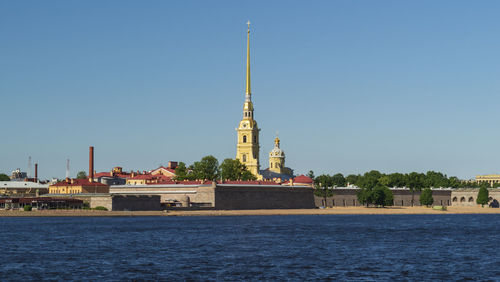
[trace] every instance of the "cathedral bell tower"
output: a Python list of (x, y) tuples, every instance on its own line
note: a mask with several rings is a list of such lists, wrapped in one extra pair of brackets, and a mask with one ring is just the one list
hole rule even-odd
[(250, 67), (250, 22), (248, 22), (247, 39), (247, 57), (246, 80), (246, 87), (245, 100), (243, 108), (243, 118), (240, 122), (237, 131), (238, 138), (237, 145), (236, 159), (238, 159), (246, 166), (249, 171), (257, 177), (259, 177), (260, 164), (259, 163), (259, 133), (260, 129), (258, 128), (257, 123), (254, 119), (254, 108), (251, 99)]
[(280, 148), (280, 140), (277, 136), (275, 139), (275, 146), (271, 151), (269, 154), (269, 170), (276, 173), (281, 174), (285, 172), (285, 153)]

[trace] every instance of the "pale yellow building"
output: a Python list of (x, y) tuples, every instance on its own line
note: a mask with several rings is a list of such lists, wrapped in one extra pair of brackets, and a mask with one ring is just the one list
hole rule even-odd
[(477, 175), (476, 178), (476, 182), (479, 183), (487, 182), (488, 183), (492, 186), (496, 183), (499, 183), (500, 181), (500, 175), (498, 174), (491, 174), (489, 175)]
[(237, 138), (238, 136), (236, 158), (239, 159), (248, 169), (253, 174), (259, 178), (260, 178), (259, 172), (260, 168), (259, 157), (259, 130), (257, 123), (254, 119), (254, 109), (251, 97), (250, 68), (250, 39), (249, 35), (250, 33), (249, 24), (248, 22), (247, 39), (247, 57), (246, 80), (246, 87), (245, 100), (243, 108), (243, 119), (241, 120), (237, 129)]
[(49, 186), (49, 194), (70, 194), (93, 193), (109, 193), (109, 186), (105, 184), (98, 182), (92, 181), (89, 179), (70, 179), (68, 178), (62, 181), (61, 181)]

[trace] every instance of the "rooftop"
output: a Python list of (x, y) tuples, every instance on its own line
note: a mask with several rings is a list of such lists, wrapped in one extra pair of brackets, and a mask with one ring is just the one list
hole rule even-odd
[(96, 181), (90, 182), (89, 179), (66, 179), (49, 186), (90, 186), (94, 187), (99, 186), (109, 186)]

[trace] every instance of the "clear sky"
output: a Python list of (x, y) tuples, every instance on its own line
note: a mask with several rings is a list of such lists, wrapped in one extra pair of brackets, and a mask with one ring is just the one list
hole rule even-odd
[(435, 170), (462, 178), (472, 178), (475, 174), (500, 173), (500, 94), (500, 26), (499, 1), (148, 1), (2, 1), (0, 5), (0, 114), (3, 129), (0, 134), (0, 172), (9, 173), (19, 167), (26, 171), (29, 155), (38, 163), (41, 178), (64, 177), (66, 158), (71, 159), (71, 175), (88, 168), (88, 146), (95, 146), (96, 171), (109, 171), (114, 165), (136, 170), (149, 170), (173, 160), (191, 163), (210, 153), (220, 160), (234, 157), (236, 149), (236, 127), (242, 116), (245, 83), (246, 21), (251, 20), (252, 88), (256, 119), (261, 129), (261, 166), (266, 168), (275, 133), (279, 133), (287, 164), (298, 173), (362, 173), (373, 168), (385, 173)]

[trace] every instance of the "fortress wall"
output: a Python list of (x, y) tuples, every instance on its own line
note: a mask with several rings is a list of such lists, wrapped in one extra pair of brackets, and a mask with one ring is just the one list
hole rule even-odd
[(235, 209), (292, 209), (313, 208), (315, 207), (314, 202), (313, 189), (304, 187), (271, 186), (262, 186), (258, 185), (252, 186), (225, 186), (218, 185), (215, 189), (215, 208), (224, 210)]
[(110, 211), (113, 209), (111, 196), (99, 196), (95, 197), (84, 197), (87, 199), (79, 198), (85, 201), (89, 200), (90, 208), (95, 208), (99, 206), (105, 207), (106, 208)]
[[(316, 196), (314, 196), (314, 200), (316, 207), (324, 206), (328, 207), (349, 206), (361, 206), (357, 198), (357, 193), (360, 189), (347, 189), (337, 188), (333, 190), (334, 196), (326, 198), (326, 205), (324, 202), (324, 198)], [(411, 202), (412, 194), (410, 190), (396, 189), (390, 189), (393, 193), (394, 197), (394, 206), (411, 206)], [(433, 190), (434, 205), (442, 205), (449, 206), (451, 203), (451, 190)], [(420, 206), (419, 198), (421, 193), (417, 191), (414, 194), (414, 206)]]
[(161, 210), (160, 201), (160, 196), (136, 195), (108, 195), (106, 196), (96, 196), (90, 197), (90, 207), (93, 208), (100, 206), (107, 208), (110, 211), (154, 211)]
[[(451, 196), (451, 200), (452, 206), (477, 206), (476, 202), (478, 193), (480, 188), (472, 188), (470, 189), (459, 189), (453, 190)], [(500, 202), (500, 189), (492, 188), (488, 189), (489, 195), (490, 200), (488, 204), (494, 207), (498, 207), (498, 203)]]
[(124, 193), (132, 195), (159, 195), (161, 203), (172, 201), (177, 201), (181, 202), (185, 196), (189, 197), (191, 203), (197, 204), (203, 204), (206, 206), (214, 206), (215, 200), (214, 188), (210, 185), (194, 186), (179, 185), (172, 187), (167, 187), (159, 185), (149, 185), (146, 187), (136, 187), (132, 186), (111, 186), (110, 191), (111, 193), (116, 194)]
[(150, 196), (144, 195), (111, 195), (112, 201), (112, 210), (115, 211), (157, 211), (161, 210), (160, 200), (160, 196), (154, 195), (148, 195)]

